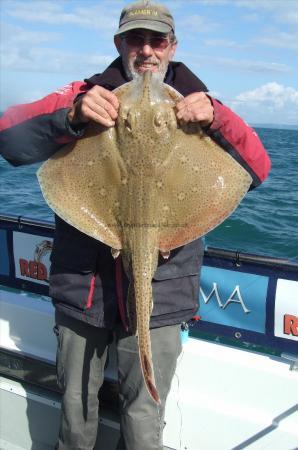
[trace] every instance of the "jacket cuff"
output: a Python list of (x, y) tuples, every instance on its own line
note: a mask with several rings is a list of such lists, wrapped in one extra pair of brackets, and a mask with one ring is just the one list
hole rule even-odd
[(65, 130), (68, 135), (75, 138), (79, 138), (83, 136), (84, 135), (87, 124), (88, 123), (85, 123), (79, 124), (75, 126), (71, 124), (68, 117), (68, 112), (71, 110), (69, 109), (65, 111), (65, 121), (64, 119), (65, 126)]
[(210, 130), (214, 131), (219, 129), (220, 128), (222, 124), (221, 103), (217, 100), (208, 95), (208, 97), (210, 100), (212, 104), (214, 111), (214, 118), (212, 123), (209, 127), (209, 131)]

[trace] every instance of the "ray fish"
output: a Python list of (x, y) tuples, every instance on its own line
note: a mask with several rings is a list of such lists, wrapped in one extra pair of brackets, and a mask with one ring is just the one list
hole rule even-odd
[(110, 246), (115, 257), (121, 252), (124, 269), (130, 281), (127, 305), (131, 332), (137, 335), (141, 368), (149, 394), (156, 403), (161, 403), (154, 376), (149, 329), (153, 306), (152, 289), (152, 279), (157, 268), (159, 251), (166, 258), (170, 257), (171, 250), (184, 245), (204, 235), (222, 222), (232, 213), (246, 193), (252, 181), (251, 177), (235, 160), (203, 132), (199, 125), (195, 123), (182, 125), (177, 122), (174, 105), (183, 98), (176, 90), (161, 82), (158, 77), (146, 70), (145, 74), (113, 91), (120, 101), (119, 113), (115, 127), (107, 128), (93, 122), (89, 124), (83, 138), (65, 147), (44, 163), (38, 172), (38, 178), (45, 200), (58, 216), (82, 232)]

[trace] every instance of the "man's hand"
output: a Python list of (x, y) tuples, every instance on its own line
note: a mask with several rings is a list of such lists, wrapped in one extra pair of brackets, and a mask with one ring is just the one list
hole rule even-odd
[(178, 120), (185, 123), (192, 122), (199, 122), (200, 125), (204, 127), (209, 125), (213, 122), (214, 116), (214, 111), (213, 106), (210, 99), (205, 93), (201, 92), (196, 92), (187, 96), (176, 105), (177, 113), (176, 115)]
[(101, 124), (107, 127), (111, 127), (115, 125), (115, 121), (118, 115), (119, 102), (115, 94), (100, 86), (94, 86), (75, 103), (68, 114), (68, 118), (71, 125), (76, 126), (91, 121), (91, 120)]

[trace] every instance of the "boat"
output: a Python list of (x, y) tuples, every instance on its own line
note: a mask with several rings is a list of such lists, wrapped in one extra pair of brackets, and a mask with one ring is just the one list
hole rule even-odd
[[(183, 349), (179, 359), (167, 403), (164, 434), (164, 449), (171, 450), (233, 450), (250, 449), (291, 450), (298, 449), (298, 262), (208, 247), (205, 251), (200, 287), (200, 307), (196, 316), (188, 323), (182, 324)], [(48, 294), (49, 261), (54, 233), (54, 223), (10, 215), (0, 215), (0, 421), (1, 427), (0, 450), (44, 450), (53, 448), (57, 437), (61, 394), (57, 385), (55, 372), (56, 340), (53, 330), (54, 322), (54, 309)], [(115, 353), (111, 347), (103, 385), (100, 395), (99, 433), (95, 449), (115, 450), (119, 435), (119, 417), (117, 405), (117, 378)]]

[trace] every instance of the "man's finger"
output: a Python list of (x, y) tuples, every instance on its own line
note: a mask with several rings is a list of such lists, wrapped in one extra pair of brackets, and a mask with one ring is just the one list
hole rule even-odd
[(99, 115), (108, 120), (114, 120), (117, 118), (118, 114), (112, 105), (101, 97), (93, 93), (92, 95), (87, 96), (81, 100), (79, 104), (76, 105), (77, 111), (77, 117), (81, 119), (82, 121), (91, 120), (90, 112), (92, 111)]
[(104, 88), (98, 86), (101, 97), (105, 99), (108, 103), (112, 105), (117, 112), (119, 108), (119, 101), (115, 94), (112, 92)]
[(118, 113), (113, 104), (103, 98), (101, 98), (100, 101), (100, 103), (98, 103), (98, 107), (99, 106), (114, 120), (117, 118), (118, 114)]
[(198, 92), (190, 94), (178, 103), (176, 105), (177, 110), (180, 110), (184, 108), (188, 105), (190, 105), (196, 103), (201, 103), (205, 104), (206, 102), (210, 102), (209, 98), (207, 97), (205, 93), (201, 92)]
[(90, 121), (93, 121), (107, 127), (111, 127), (115, 125), (115, 121), (111, 119), (108, 115), (104, 116), (102, 115), (102, 111), (99, 113), (93, 110), (89, 109), (88, 114)]
[(198, 122), (211, 123), (213, 118), (213, 113), (211, 119), (211, 112), (205, 108), (197, 108), (193, 106), (195, 105), (189, 105), (177, 112), (176, 116), (179, 121), (190, 122)]

